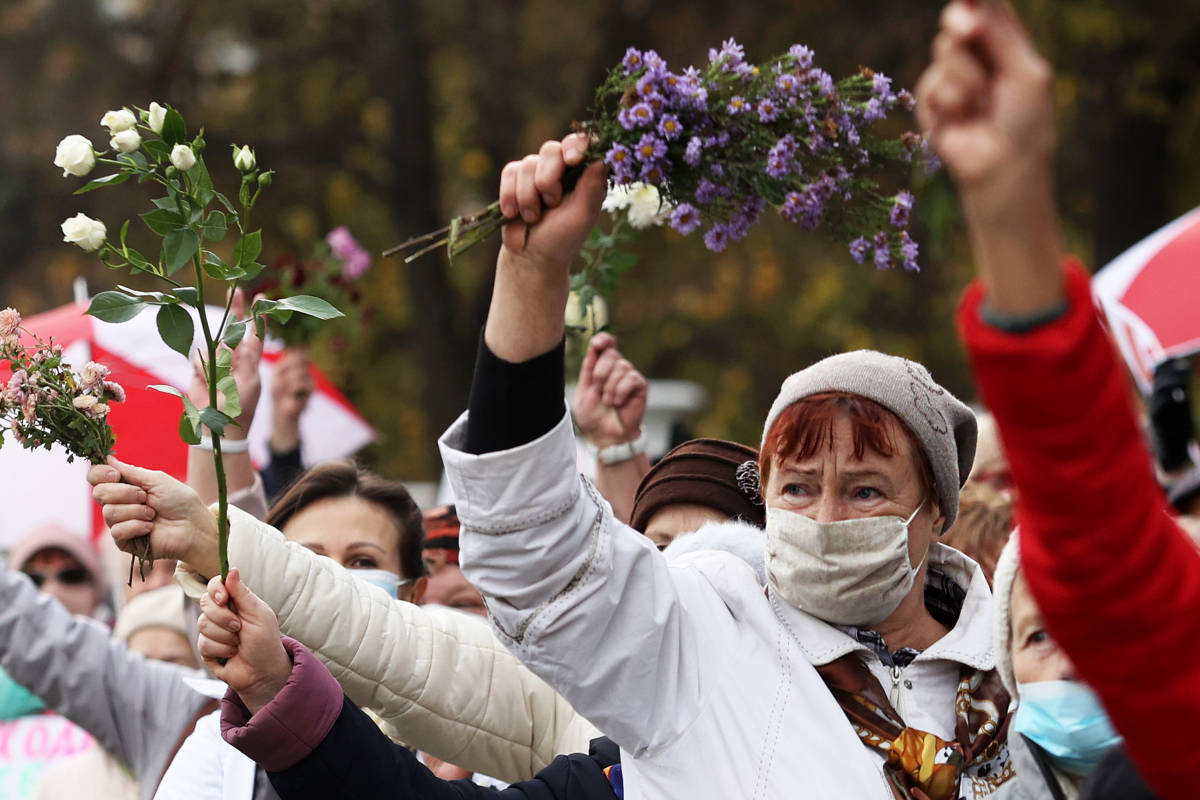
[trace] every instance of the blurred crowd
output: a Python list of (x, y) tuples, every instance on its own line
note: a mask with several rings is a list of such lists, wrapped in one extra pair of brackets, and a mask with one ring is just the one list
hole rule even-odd
[[(0, 793), (12, 798), (718, 798), (1192, 798), (1198, 760), (1187, 725), (1200, 694), (1193, 624), (1200, 597), (1200, 476), (1187, 359), (1161, 364), (1148, 401), (1134, 393), (1090, 300), (1086, 272), (1065, 253), (1054, 210), (1052, 73), (1007, 5), (956, 0), (948, 6), (917, 94), (919, 119), (958, 186), (979, 273), (959, 308), (959, 327), (986, 411), (967, 407), (916, 362), (868, 350), (837, 354), (786, 376), (757, 443), (695, 439), (649, 454), (642, 431), (649, 383), (608, 332), (591, 337), (571, 400), (565, 403), (563, 321), (568, 271), (605, 195), (603, 165), (590, 165), (567, 194), (562, 175), (583, 160), (584, 140), (573, 135), (505, 168), (498, 202), (508, 218), (467, 411), (439, 440), (453, 504), (421, 509), (403, 485), (344, 460), (303, 467), (299, 420), (314, 389), (306, 351), (290, 348), (276, 364), (269, 398), (256, 385), (262, 345), (250, 330), (233, 361), (243, 409), (228, 439), (243, 438), (259, 403), (271, 403), (270, 460), (258, 465), (236, 445), (222, 456), (231, 494), (228, 577), (220, 577), (212, 452), (192, 447), (186, 481), (115, 459), (88, 472), (112, 535), (98, 550), (77, 532), (47, 526), (20, 537), (0, 579)], [(102, 561), (147, 539), (154, 559), (127, 587), (112, 584)], [(591, 474), (580, 475), (577, 441), (590, 451)], [(203, 406), (207, 396), (199, 376), (191, 394)]]

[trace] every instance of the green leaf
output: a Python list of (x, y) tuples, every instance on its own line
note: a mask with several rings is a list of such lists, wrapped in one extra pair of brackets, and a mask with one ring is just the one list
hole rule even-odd
[(192, 181), (194, 198), (200, 209), (205, 209), (214, 197), (213, 184), (203, 158), (198, 153), (195, 165), (187, 172)]
[(267, 267), (264, 264), (256, 262), (244, 267), (241, 271), (242, 272), (241, 279), (245, 281), (253, 281)]
[(231, 201), (222, 193), (214, 191), (214, 196), (229, 213), (236, 216), (237, 210)]
[(130, 320), (147, 307), (146, 303), (139, 299), (116, 291), (105, 291), (94, 296), (86, 313), (103, 321), (114, 323), (124, 322)]
[(223, 212), (219, 211), (213, 211), (208, 216), (203, 227), (203, 238), (215, 242), (220, 241), (226, 236), (228, 225), (227, 218)]
[(156, 391), (167, 394), (170, 394), (183, 399), (185, 397), (182, 391), (173, 386), (162, 384), (154, 384), (152, 385), (148, 385), (147, 388)]
[(161, 137), (169, 148), (186, 140), (186, 126), (183, 118), (175, 109), (169, 108), (166, 113), (162, 130)]
[(193, 420), (185, 411), (181, 416), (179, 426), (179, 433), (181, 438), (186, 444), (193, 445), (199, 444), (201, 440), (201, 436), (198, 424), (198, 420)]
[(143, 222), (155, 233), (161, 236), (165, 236), (172, 231), (183, 226), (184, 221), (177, 211), (160, 208), (153, 211), (139, 215)]
[(152, 204), (159, 208), (169, 210), (174, 212), (178, 212), (179, 206), (175, 199), (174, 195), (158, 198), (151, 200)]
[(157, 315), (157, 325), (159, 333), (165, 343), (172, 349), (186, 356), (190, 353), (194, 335), (194, 325), (191, 315), (182, 307), (178, 305), (163, 305)]
[(230, 416), (210, 406), (199, 411), (199, 420), (203, 425), (211, 430), (215, 436), (219, 436), (223, 435), (225, 427), (234, 421)]
[(182, 302), (192, 306), (198, 306), (199, 302), (199, 295), (198, 291), (195, 287), (185, 286), (176, 288), (174, 294)]
[(142, 145), (143, 149), (158, 161), (165, 161), (169, 158), (171, 147), (164, 142), (153, 139), (144, 139)]
[(221, 336), (221, 341), (229, 347), (234, 348), (238, 346), (243, 340), (246, 328), (246, 322), (236, 320), (229, 323)]
[(622, 273), (627, 271), (637, 264), (638, 258), (636, 253), (625, 251), (610, 251), (603, 262), (614, 272)]
[(263, 339), (265, 335), (266, 317), (261, 314), (252, 312), (252, 317), (254, 322), (256, 333), (259, 339)]
[(254, 262), (262, 250), (261, 231), (255, 231), (242, 236), (235, 248), (234, 255), (234, 263), (239, 267), (244, 267)]
[(119, 239), (122, 250), (125, 249), (128, 230), (131, 220), (126, 219), (122, 225), (120, 232)]
[(223, 410), (225, 414), (234, 419), (241, 414), (240, 399), (235, 379), (230, 375), (222, 378), (217, 382), (217, 390), (224, 396), (225, 402)]
[(149, 291), (150, 292), (135, 290), (123, 285), (118, 284), (117, 289), (128, 295), (139, 298), (151, 305), (164, 305), (176, 302), (176, 298), (161, 292)]
[(129, 180), (131, 174), (127, 172), (119, 172), (114, 174), (102, 177), (91, 181), (75, 191), (74, 194), (79, 195), (90, 192), (94, 190), (108, 186), (114, 186)]
[(317, 319), (326, 320), (344, 316), (342, 312), (325, 300), (309, 295), (296, 295), (278, 300), (273, 311), (284, 309), (303, 314)]
[(117, 160), (124, 163), (139, 172), (143, 172), (149, 167), (145, 158), (140, 152), (135, 152), (131, 153), (122, 153), (117, 155)]
[(175, 229), (163, 237), (162, 256), (167, 274), (173, 274), (190, 261), (198, 253), (200, 241), (196, 233), (189, 229)]

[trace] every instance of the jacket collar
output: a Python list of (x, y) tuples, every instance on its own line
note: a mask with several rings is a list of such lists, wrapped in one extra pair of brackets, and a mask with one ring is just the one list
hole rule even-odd
[[(992, 641), (993, 611), (992, 595), (982, 571), (977, 564), (956, 550), (940, 543), (934, 543), (929, 552), (929, 561), (958, 585), (967, 588), (956, 624), (948, 633), (919, 655), (914, 661), (946, 660), (957, 662), (981, 670), (991, 670), (996, 666)], [(768, 589), (768, 596), (775, 612), (789, 630), (806, 658), (815, 666), (825, 665), (849, 653), (857, 651), (869, 653), (869, 649), (843, 630), (796, 608)]]

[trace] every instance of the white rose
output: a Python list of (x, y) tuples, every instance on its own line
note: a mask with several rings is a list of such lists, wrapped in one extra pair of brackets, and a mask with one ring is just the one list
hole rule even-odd
[(167, 110), (165, 107), (155, 102), (151, 102), (148, 109), (147, 116), (147, 124), (155, 134), (161, 135)]
[(63, 241), (76, 244), (86, 252), (93, 252), (99, 249), (105, 242), (107, 233), (106, 227), (102, 221), (88, 217), (80, 213), (62, 222), (61, 229), (64, 235)]
[(137, 151), (141, 144), (141, 136), (135, 129), (127, 129), (114, 134), (110, 140), (110, 146), (122, 153), (131, 153)]
[(65, 137), (57, 146), (54, 162), (55, 166), (62, 168), (64, 177), (71, 175), (78, 177), (86, 176), (95, 166), (95, 154), (90, 140), (83, 136), (75, 134)]
[(256, 164), (256, 160), (254, 152), (247, 145), (240, 148), (235, 147), (233, 157), (236, 168), (243, 172), (248, 172), (254, 169)]
[(111, 135), (134, 128), (137, 120), (133, 113), (127, 109), (123, 108), (118, 110), (111, 110), (105, 113), (101, 120), (101, 125), (109, 129)]
[(580, 297), (577, 291), (572, 291), (569, 296), (564, 315), (564, 325), (568, 328), (585, 331), (588, 337), (604, 328), (608, 322), (608, 311), (605, 299), (599, 294), (594, 294), (590, 303), (586, 308), (581, 308)]
[(641, 183), (634, 182), (629, 184), (621, 185), (615, 185), (610, 188), (602, 205), (602, 210), (610, 214), (628, 208), (631, 201), (631, 194), (643, 186)]
[(170, 162), (178, 169), (182, 171), (186, 171), (192, 168), (196, 162), (195, 154), (191, 147), (185, 144), (176, 144), (170, 153)]
[(662, 202), (657, 188), (651, 185), (639, 184), (638, 188), (629, 192), (628, 219), (631, 226), (636, 229), (644, 229), (652, 226), (661, 225), (669, 218), (671, 208)]

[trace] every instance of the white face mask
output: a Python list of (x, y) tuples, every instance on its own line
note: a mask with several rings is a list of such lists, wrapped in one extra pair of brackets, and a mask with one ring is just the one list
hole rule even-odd
[(915, 568), (910, 561), (908, 527), (923, 506), (924, 502), (906, 519), (896, 516), (879, 516), (828, 522), (818, 522), (799, 513), (768, 507), (766, 517), (766, 567), (768, 582), (775, 592), (797, 608), (827, 622), (844, 625), (869, 626), (880, 623), (890, 615), (911, 590), (925, 558)]

